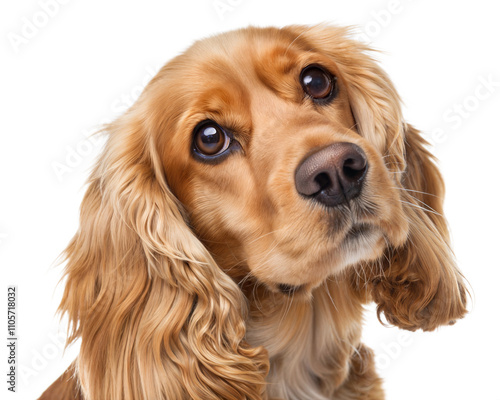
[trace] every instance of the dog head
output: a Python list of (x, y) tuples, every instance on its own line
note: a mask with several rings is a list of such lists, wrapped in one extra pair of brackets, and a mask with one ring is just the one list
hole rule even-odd
[(249, 29), (212, 38), (197, 44), (164, 68), (150, 88), (144, 107), (150, 111), (154, 109), (155, 142), (168, 184), (187, 212), (190, 223), (198, 236), (211, 251), (220, 267), (232, 277), (240, 279), (250, 276), (273, 291), (310, 293), (312, 289), (349, 265), (379, 258), (387, 246), (398, 247), (406, 241), (408, 230), (408, 218), (402, 206), (400, 177), (405, 168), (403, 123), (396, 91), (386, 76), (363, 51), (363, 46), (344, 38), (343, 30), (327, 31), (293, 27), (285, 29)]
[(406, 329), (431, 329), (459, 318), (465, 314), (465, 291), (448, 244), (448, 233), (442, 211), (443, 181), (419, 133), (402, 120), (399, 97), (386, 74), (377, 66), (365, 46), (349, 38), (347, 29), (322, 26), (312, 27), (293, 26), (285, 28), (250, 28), (204, 39), (164, 66), (127, 113), (106, 128), (109, 139), (93, 173), (82, 205), (81, 228), (67, 249), (67, 283), (61, 309), (68, 314), (73, 325), (73, 338), (83, 337), (78, 371), (84, 392), (93, 398), (133, 396), (179, 398), (227, 398), (230, 392), (257, 399), (264, 392), (268, 361), (263, 348), (251, 348), (245, 343), (246, 285), (309, 300), (317, 287), (331, 277), (348, 281), (359, 300), (375, 300), (389, 322)]

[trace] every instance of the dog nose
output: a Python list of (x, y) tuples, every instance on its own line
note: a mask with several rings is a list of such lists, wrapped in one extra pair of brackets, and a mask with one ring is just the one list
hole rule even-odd
[(329, 207), (334, 207), (347, 202), (357, 196), (361, 193), (362, 185), (368, 169), (368, 165), (364, 151), (358, 146), (352, 143), (343, 142), (330, 145), (310, 155), (301, 162), (295, 173), (295, 183), (298, 193), (309, 198), (312, 198)]

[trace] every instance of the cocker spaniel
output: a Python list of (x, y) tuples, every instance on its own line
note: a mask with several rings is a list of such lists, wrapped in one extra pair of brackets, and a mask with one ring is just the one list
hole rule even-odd
[(364, 303), (377, 302), (379, 318), (403, 329), (429, 331), (465, 316), (467, 291), (453, 258), (442, 208), (443, 180), (419, 132), (403, 120), (399, 96), (386, 74), (375, 64), (368, 47), (352, 39), (349, 29), (321, 25), (242, 29), (202, 40), (164, 66), (127, 113), (105, 128), (109, 139), (93, 172), (82, 204), (80, 228), (66, 250), (65, 292), (59, 309), (70, 318), (70, 342), (82, 338), (79, 359), (43, 394), (42, 399), (128, 400), (233, 399), (384, 399), (381, 381), (376, 374), (372, 351), (360, 342)]

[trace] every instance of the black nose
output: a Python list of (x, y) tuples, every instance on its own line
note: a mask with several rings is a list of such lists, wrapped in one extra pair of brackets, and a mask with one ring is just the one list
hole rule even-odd
[(312, 198), (329, 207), (334, 207), (347, 202), (357, 196), (361, 193), (362, 186), (368, 167), (366, 156), (362, 149), (358, 146), (352, 143), (335, 143), (324, 148), (310, 155), (301, 162), (295, 173), (295, 183), (297, 191), (301, 194), (307, 197)]

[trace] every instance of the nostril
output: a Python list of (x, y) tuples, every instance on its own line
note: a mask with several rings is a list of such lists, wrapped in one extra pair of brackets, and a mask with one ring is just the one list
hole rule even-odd
[(326, 172), (321, 172), (323, 173), (320, 173), (314, 178), (315, 182), (319, 185), (319, 189), (318, 192), (329, 188), (333, 186), (332, 181), (330, 177)]
[(360, 157), (356, 158), (349, 158), (345, 160), (342, 169), (343, 175), (348, 179), (354, 181), (361, 179), (364, 175), (366, 171), (366, 162), (364, 158)]

